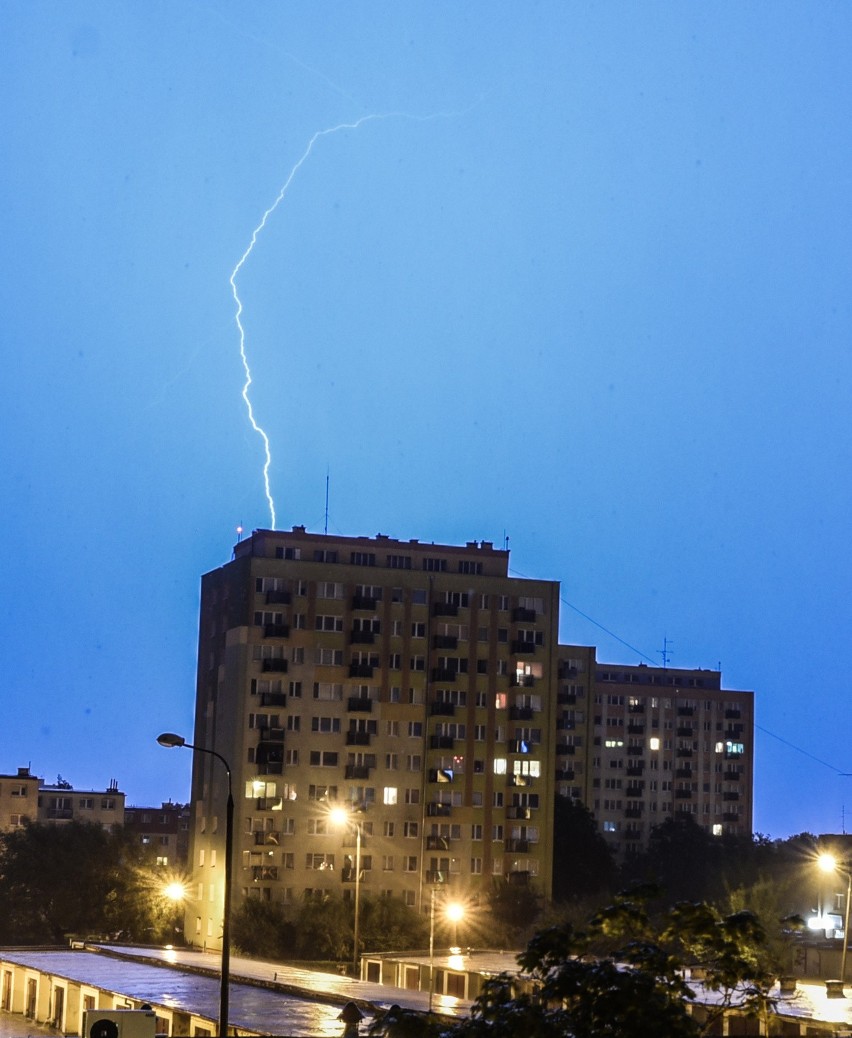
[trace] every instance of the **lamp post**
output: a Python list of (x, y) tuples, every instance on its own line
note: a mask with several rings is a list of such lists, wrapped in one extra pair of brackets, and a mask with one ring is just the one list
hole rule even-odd
[(356, 977), (360, 976), (359, 964), (360, 910), (361, 845), (362, 837), (362, 824), (360, 819), (354, 817), (352, 812), (341, 806), (330, 810), (330, 817), (335, 824), (354, 826), (356, 835), (355, 877), (353, 944), (353, 966)]
[[(430, 893), (430, 906), (429, 967), (429, 995), (428, 1012), (432, 1014), (434, 993), (434, 941), (435, 923), (436, 889), (433, 884)], [(444, 912), (446, 919), (453, 924), (454, 932), (454, 939), (457, 940), (457, 924), (463, 917), (465, 913), (464, 907), (456, 901), (445, 906)]]
[(841, 990), (845, 983), (847, 952), (849, 936), (850, 910), (850, 901), (852, 901), (852, 873), (840, 867), (835, 857), (831, 853), (820, 854), (818, 861), (820, 868), (827, 872), (834, 872), (846, 878), (847, 882), (844, 923), (844, 932), (841, 957), (841, 965), (840, 974)]
[(226, 807), (224, 882), (222, 938), (220, 991), (219, 1024), (219, 1035), (224, 1038), (228, 1035), (230, 935), (230, 916), (234, 803), (233, 798), (230, 766), (225, 758), (214, 750), (188, 743), (183, 736), (172, 733), (164, 733), (157, 737), (157, 742), (166, 748), (185, 747), (194, 751), (208, 754), (218, 759), (225, 768), (228, 785), (228, 794)]

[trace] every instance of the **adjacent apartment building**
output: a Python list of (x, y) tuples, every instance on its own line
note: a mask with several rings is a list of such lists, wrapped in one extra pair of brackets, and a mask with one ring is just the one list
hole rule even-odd
[[(335, 892), (354, 898), (357, 878), (362, 896), (394, 896), (423, 911), (436, 887), (474, 896), (495, 882), (531, 883), (548, 897), (552, 886), (552, 815), (556, 793), (579, 799), (592, 809), (606, 837), (621, 856), (642, 847), (652, 826), (684, 810), (708, 827), (751, 831), (751, 694), (721, 691), (719, 672), (600, 665), (592, 647), (559, 645), (559, 583), (508, 576), (508, 553), (484, 541), (455, 546), (406, 541), (313, 534), (298, 526), (287, 532), (257, 531), (235, 547), (233, 561), (203, 576), (194, 743), (220, 754), (229, 763), (235, 807), (234, 904), (249, 896), (289, 904)], [(194, 882), (186, 920), (187, 940), (213, 946), (220, 937), (227, 771), (211, 753), (194, 754), (189, 858)], [(330, 808), (348, 806), (351, 824), (337, 827)]]
[(43, 779), (30, 773), (30, 767), (19, 767), (15, 775), (0, 775), (0, 832), (19, 828), (30, 822), (61, 824), (75, 820), (98, 824), (108, 828), (124, 823), (125, 794), (118, 789), (117, 782), (113, 780), (105, 790), (75, 790), (69, 783), (60, 781), (53, 785), (44, 783)]

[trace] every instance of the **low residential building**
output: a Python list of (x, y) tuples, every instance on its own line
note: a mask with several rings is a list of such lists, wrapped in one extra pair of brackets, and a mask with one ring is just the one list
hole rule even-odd
[(186, 865), (188, 858), (188, 845), (190, 810), (189, 806), (169, 801), (157, 807), (134, 806), (124, 808), (124, 827), (134, 833), (140, 844), (153, 849), (158, 865), (173, 867)]
[(0, 831), (14, 830), (38, 819), (38, 808), (40, 779), (30, 773), (29, 767), (19, 767), (16, 774), (0, 774)]

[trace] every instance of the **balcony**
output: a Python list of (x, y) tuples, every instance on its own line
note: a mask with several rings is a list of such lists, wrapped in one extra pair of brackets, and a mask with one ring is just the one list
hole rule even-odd
[(732, 791), (722, 793), (722, 799), (725, 801), (737, 801), (741, 798), (739, 792)]
[(255, 799), (255, 810), (260, 811), (264, 811), (281, 810), (283, 805), (283, 801), (281, 797), (263, 797)]
[(691, 779), (693, 775), (692, 767), (686, 767), (682, 768), (675, 769), (675, 779)]
[(426, 850), (441, 850), (445, 851), (449, 850), (451, 840), (447, 837), (437, 835), (428, 835), (426, 838)]
[(509, 806), (506, 811), (506, 817), (510, 819), (521, 820), (528, 820), (532, 817), (531, 808), (519, 806)]
[(278, 846), (280, 834), (276, 832), (270, 831), (261, 832), (257, 830), (254, 834), (254, 844), (257, 846)]
[(729, 769), (724, 771), (722, 776), (725, 781), (729, 781), (738, 782), (741, 777), (741, 773), (739, 769)]
[(452, 750), (454, 746), (454, 740), (451, 736), (439, 735), (433, 735), (430, 737), (429, 744), (431, 749), (444, 750)]
[(625, 818), (638, 819), (642, 817), (642, 805), (638, 804), (627, 807), (624, 812)]
[(530, 885), (531, 877), (529, 870), (524, 870), (512, 869), (506, 874), (506, 878), (510, 884), (522, 886)]
[(645, 727), (644, 723), (640, 724), (636, 723), (628, 723), (627, 728), (627, 733), (630, 735), (642, 735), (645, 731)]
[(282, 775), (284, 770), (283, 760), (276, 760), (268, 759), (267, 761), (257, 762), (258, 775)]
[(627, 775), (633, 777), (644, 775), (645, 761), (632, 761), (629, 766), (627, 766), (625, 770)]
[(631, 714), (644, 714), (647, 706), (643, 703), (631, 703), (628, 708), (628, 712)]
[(557, 731), (572, 731), (576, 729), (576, 724), (574, 720), (562, 718), (557, 719), (556, 728)]
[(364, 731), (351, 730), (346, 732), (345, 744), (349, 746), (369, 746), (371, 743), (371, 733)]
[(47, 811), (47, 818), (54, 820), (64, 820), (73, 818), (73, 810), (70, 808), (49, 808)]
[(433, 606), (433, 616), (440, 617), (454, 617), (458, 615), (458, 606), (454, 604), (443, 602), (436, 602)]
[(509, 710), (509, 720), (533, 720), (534, 712), (531, 707), (519, 706), (512, 706)]
[[(348, 865), (341, 868), (341, 883), (355, 883), (356, 877), (356, 871), (354, 867)], [(367, 880), (367, 874), (363, 868), (361, 868), (360, 882), (363, 883)]]
[(643, 755), (644, 751), (644, 746), (628, 746), (626, 750), (628, 756), (639, 756)]
[(641, 785), (635, 785), (633, 786), (627, 786), (625, 790), (625, 796), (629, 798), (641, 798), (644, 794), (644, 787)]
[(724, 812), (722, 815), (722, 821), (729, 823), (738, 823), (740, 819), (738, 814), (734, 812)]
[(557, 756), (574, 755), (576, 751), (576, 747), (572, 745), (564, 745), (558, 744), (555, 748), (555, 752)]
[(432, 680), (435, 681), (452, 683), (457, 682), (460, 678), (460, 670), (437, 667), (432, 669)]
[(561, 692), (557, 694), (556, 700), (558, 705), (575, 705), (577, 700), (576, 694), (572, 693)]
[(371, 769), (368, 765), (362, 764), (347, 764), (345, 767), (345, 779), (368, 779), (370, 775)]
[(433, 647), (436, 649), (456, 649), (458, 646), (458, 639), (456, 636), (446, 635), (435, 635), (433, 638)]
[[(518, 687), (531, 688), (535, 687), (536, 681), (535, 676), (527, 674), (518, 674), (517, 672), (510, 677), (510, 687)], [(557, 696), (557, 702), (563, 702), (558, 698)]]
[(511, 643), (511, 652), (516, 655), (521, 655), (534, 654), (538, 647), (534, 641), (526, 640), (513, 640)]
[(507, 744), (508, 752), (512, 754), (528, 754), (532, 752), (532, 744), (523, 740), (510, 740)]
[(691, 758), (693, 755), (693, 750), (689, 748), (678, 748), (675, 754), (677, 758)]
[(575, 771), (572, 769), (557, 769), (555, 772), (555, 781), (572, 781), (575, 777)]
[(261, 693), (260, 700), (261, 706), (272, 706), (281, 707), (286, 706), (287, 698), (286, 693), (278, 693), (267, 692)]
[(453, 717), (455, 714), (455, 704), (448, 702), (433, 702), (430, 707), (430, 716), (438, 716)]
[(351, 712), (358, 712), (371, 713), (373, 701), (369, 698), (365, 697), (349, 697), (347, 700), (347, 710)]
[(276, 604), (287, 605), (291, 604), (291, 594), (289, 591), (281, 590), (271, 590), (266, 592), (266, 604)]
[(288, 660), (281, 658), (266, 658), (262, 660), (262, 671), (274, 673), (286, 673), (288, 669)]
[(290, 631), (289, 625), (285, 624), (264, 624), (264, 638), (285, 638), (289, 637)]
[(692, 791), (689, 789), (676, 789), (675, 792), (675, 799), (690, 799), (692, 796)]
[(377, 607), (378, 602), (377, 598), (357, 595), (352, 597), (351, 605), (352, 609), (362, 611), (367, 610), (375, 612)]
[(265, 881), (272, 881), (278, 879), (278, 866), (273, 866), (263, 865), (261, 866), (252, 866), (252, 877), (254, 882)]
[(694, 714), (694, 708), (690, 706), (679, 706), (677, 709), (677, 716), (682, 717), (692, 717)]
[(442, 783), (440, 784), (452, 783), (455, 775), (451, 769), (430, 769), (428, 772), (428, 782), (433, 783)]
[(442, 870), (427, 870), (425, 873), (425, 882), (432, 884), (448, 884), (452, 881), (449, 872)]
[(371, 664), (365, 663), (351, 663), (349, 667), (349, 677), (372, 678), (374, 672), (374, 668)]
[(527, 788), (534, 785), (535, 780), (531, 775), (515, 774), (509, 774), (506, 783), (508, 787)]
[(448, 804), (431, 802), (426, 805), (426, 811), (427, 817), (451, 817), (451, 806)]
[(737, 709), (728, 709), (724, 711), (724, 716), (726, 720), (739, 720), (741, 717), (741, 710)]
[(375, 644), (375, 634), (373, 631), (363, 630), (352, 630), (350, 633), (350, 644)]
[(505, 842), (505, 849), (510, 852), (517, 853), (528, 853), (530, 849), (530, 844), (528, 840), (524, 839), (507, 839)]
[(260, 736), (260, 744), (266, 743), (283, 744), (285, 740), (285, 729), (280, 727), (274, 728), (259, 728)]
[(521, 607), (516, 607), (512, 612), (512, 621), (516, 623), (534, 623), (537, 615), (535, 610)]
[(692, 726), (678, 726), (676, 729), (676, 734), (678, 737), (691, 738), (694, 734), (694, 730)]

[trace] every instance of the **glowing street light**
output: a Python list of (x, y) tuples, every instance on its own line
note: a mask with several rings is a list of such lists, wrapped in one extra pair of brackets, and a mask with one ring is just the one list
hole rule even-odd
[(355, 817), (353, 811), (344, 807), (339, 806), (332, 808), (329, 812), (329, 817), (333, 824), (341, 827), (350, 826), (355, 827), (356, 837), (354, 913), (353, 942), (353, 965), (356, 978), (360, 975), (359, 960), (360, 895), (361, 857), (362, 821)]
[(165, 886), (163, 890), (164, 897), (174, 902), (182, 901), (186, 895), (186, 888), (185, 884), (179, 881), (172, 881)]
[[(433, 885), (430, 892), (430, 926), (429, 949), (430, 968), (429, 989), (429, 999), (428, 1012), (432, 1014), (434, 993), (434, 937), (435, 925), (436, 889)], [(464, 906), (457, 902), (451, 902), (444, 906), (444, 917), (454, 925), (454, 941), (456, 938), (456, 930), (458, 922), (464, 917), (465, 911)]]
[(225, 1037), (228, 1033), (229, 997), (230, 919), (234, 805), (230, 767), (226, 759), (216, 751), (188, 743), (183, 736), (172, 733), (163, 733), (156, 739), (160, 745), (167, 748), (183, 747), (213, 756), (221, 762), (227, 772), (228, 794), (226, 806), (224, 881), (221, 968), (220, 988), (219, 1035)]
[(840, 867), (835, 856), (829, 853), (822, 853), (818, 859), (818, 865), (824, 872), (835, 873), (846, 878), (847, 884), (844, 924), (844, 931), (842, 947), (840, 976), (841, 990), (845, 983), (847, 951), (849, 936), (850, 910), (850, 901), (852, 901), (852, 875), (847, 870)]

